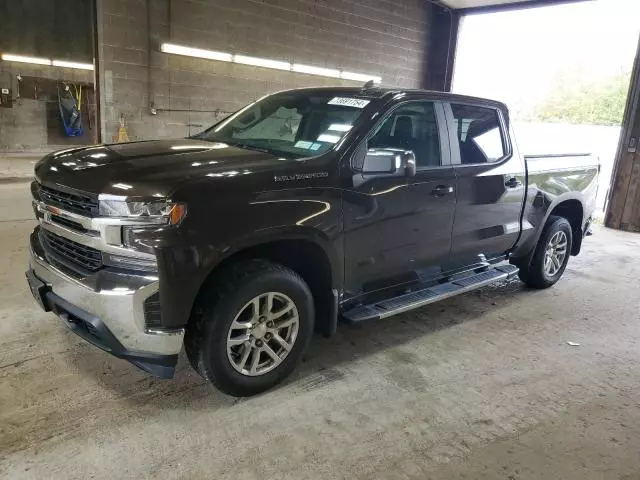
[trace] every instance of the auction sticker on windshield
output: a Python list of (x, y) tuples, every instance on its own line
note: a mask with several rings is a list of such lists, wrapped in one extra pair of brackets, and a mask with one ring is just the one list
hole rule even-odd
[(370, 103), (370, 100), (359, 99), (355, 98), (339, 97), (335, 97), (329, 101), (328, 104), (333, 105), (338, 105), (352, 107), (361, 109)]

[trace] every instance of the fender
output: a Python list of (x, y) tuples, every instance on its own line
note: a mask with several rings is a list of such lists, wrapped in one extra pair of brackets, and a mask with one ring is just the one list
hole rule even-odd
[(321, 248), (329, 262), (331, 270), (332, 288), (342, 290), (344, 265), (340, 261), (342, 254), (342, 243), (331, 239), (322, 231), (312, 227), (296, 226), (280, 226), (260, 230), (234, 239), (221, 248), (222, 256), (214, 263), (209, 266), (209, 274), (222, 263), (229, 258), (243, 251), (273, 242), (288, 240), (303, 240), (314, 244)]
[[(597, 159), (589, 155), (580, 155), (560, 156), (556, 155), (525, 157), (527, 166), (527, 188), (522, 217), (522, 232), (518, 243), (512, 253), (512, 263), (519, 265), (529, 261), (549, 216), (557, 206), (568, 200), (578, 201), (582, 205), (583, 215), (580, 224), (581, 229), (594, 210), (598, 186), (597, 182), (599, 169)], [(593, 160), (593, 165), (586, 164), (584, 156)]]
[[(175, 328), (186, 324), (200, 289), (212, 272), (224, 262), (243, 251), (273, 242), (287, 240), (303, 240), (319, 247), (326, 257), (331, 278), (331, 288), (336, 294), (342, 290), (344, 275), (343, 250), (341, 195), (338, 189), (323, 189), (321, 193), (313, 189), (290, 189), (253, 194), (234, 204), (231, 211), (224, 205), (218, 206), (222, 211), (199, 211), (193, 216), (197, 219), (184, 229), (190, 232), (180, 241), (169, 241), (166, 248), (157, 250), (158, 266), (160, 274), (162, 319), (163, 326)], [(228, 220), (212, 223), (209, 219), (224, 216)]]
[(529, 210), (526, 204), (522, 222), (522, 234), (521, 239), (512, 254), (513, 259), (512, 263), (519, 265), (526, 264), (527, 266), (530, 262), (545, 225), (555, 208), (567, 201), (574, 200), (580, 203), (583, 213), (580, 225), (583, 229), (587, 216), (584, 195), (573, 192), (567, 193), (551, 199), (539, 190)]

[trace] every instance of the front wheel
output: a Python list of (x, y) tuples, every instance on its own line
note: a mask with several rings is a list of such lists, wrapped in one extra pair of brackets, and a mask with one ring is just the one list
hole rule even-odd
[(542, 289), (552, 286), (560, 279), (567, 265), (572, 247), (572, 231), (570, 223), (564, 217), (550, 216), (543, 230), (529, 265), (521, 267), (519, 273), (520, 279), (531, 288)]
[(314, 319), (313, 297), (307, 285), (299, 275), (284, 266), (261, 260), (253, 260), (233, 266), (219, 277), (202, 295), (186, 333), (185, 342), (186, 353), (192, 365), (200, 374), (226, 393), (236, 396), (249, 396), (265, 391), (280, 382), (293, 370), (300, 359), (312, 335)]

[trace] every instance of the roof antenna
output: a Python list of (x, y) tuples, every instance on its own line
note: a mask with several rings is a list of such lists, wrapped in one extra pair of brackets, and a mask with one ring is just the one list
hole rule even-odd
[(362, 88), (362, 90), (366, 90), (371, 89), (374, 87), (375, 83), (373, 79), (370, 79), (372, 80), (367, 81)]

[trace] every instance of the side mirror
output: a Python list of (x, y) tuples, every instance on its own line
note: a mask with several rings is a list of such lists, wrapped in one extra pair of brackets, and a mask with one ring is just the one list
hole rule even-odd
[(380, 174), (382, 175), (395, 173), (400, 166), (400, 161), (398, 161), (398, 151), (379, 149), (369, 149), (366, 154), (364, 160), (362, 171), (365, 174)]
[(415, 176), (416, 172), (416, 162), (414, 152), (395, 149), (369, 149), (366, 154), (363, 164), (362, 172), (367, 175), (392, 175), (394, 176), (403, 174), (409, 177)]
[(402, 165), (404, 169), (406, 177), (414, 177), (416, 174), (416, 158), (414, 152), (409, 150), (402, 153)]

